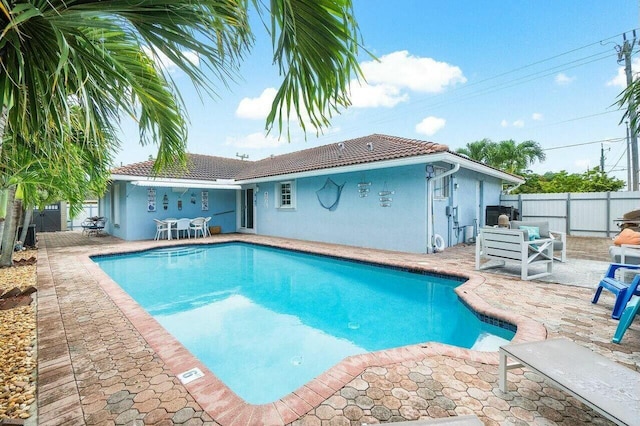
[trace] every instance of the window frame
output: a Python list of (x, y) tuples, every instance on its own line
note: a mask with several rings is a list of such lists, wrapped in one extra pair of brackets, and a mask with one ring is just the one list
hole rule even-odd
[[(296, 184), (295, 180), (289, 180), (285, 181), (279, 182), (276, 185), (276, 196), (277, 208), (283, 210), (294, 210), (296, 207)], [(287, 185), (289, 188), (289, 193), (284, 195), (283, 190)], [(288, 197), (288, 202), (284, 202), (287, 195)]]
[(450, 175), (443, 177), (439, 177), (447, 171), (445, 167), (434, 166), (434, 174), (433, 198), (436, 200), (447, 200), (450, 196), (450, 190), (451, 182)]

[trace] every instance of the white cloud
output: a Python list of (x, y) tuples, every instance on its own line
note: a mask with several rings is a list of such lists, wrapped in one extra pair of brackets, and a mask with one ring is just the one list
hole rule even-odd
[[(618, 67), (616, 76), (614, 77), (605, 84), (608, 86), (613, 86), (622, 89), (626, 88), (627, 84), (626, 78), (626, 74), (624, 68), (625, 67)], [(634, 58), (632, 61), (632, 70), (638, 70), (640, 66), (640, 58)], [(638, 78), (637, 72), (634, 77), (634, 80)]]
[(386, 84), (400, 88), (407, 88), (416, 92), (436, 93), (441, 92), (448, 86), (452, 86), (458, 83), (463, 83), (467, 81), (459, 67), (451, 65), (445, 62), (440, 62), (430, 58), (409, 55), (409, 51), (404, 50), (381, 56), (378, 61), (369, 61), (361, 63), (361, 68), (365, 77), (370, 84)]
[(535, 121), (542, 121), (543, 119), (543, 114), (541, 113), (536, 113), (538, 112), (534, 113), (533, 113), (531, 118)]
[(226, 137), (225, 145), (246, 149), (254, 149), (275, 148), (286, 144), (287, 142), (286, 138), (280, 138), (280, 139), (270, 135), (266, 135), (261, 132), (256, 132), (240, 138), (232, 137)]
[(576, 77), (570, 77), (563, 73), (560, 73), (556, 75), (554, 80), (556, 84), (561, 85), (567, 85), (574, 81)]
[[(160, 67), (164, 69), (170, 73), (176, 73), (179, 69), (176, 64), (163, 53), (158, 50), (153, 51), (147, 47), (143, 47), (143, 51), (157, 63)], [(199, 57), (197, 53), (193, 51), (183, 51), (182, 54), (188, 61), (197, 66), (199, 66), (200, 61)]]
[(276, 88), (268, 88), (263, 91), (259, 97), (255, 98), (243, 98), (240, 102), (236, 110), (236, 116), (241, 118), (254, 119), (265, 119), (268, 115), (271, 109), (272, 104), (277, 92)]
[(430, 116), (425, 118), (419, 123), (415, 127), (416, 132), (429, 136), (432, 136), (444, 127), (446, 123), (446, 119)]
[(359, 108), (386, 107), (393, 107), (399, 103), (407, 101), (410, 97), (406, 94), (401, 94), (399, 88), (388, 84), (371, 85), (364, 83), (360, 83), (355, 80), (351, 82), (350, 97), (352, 103), (352, 107)]
[(512, 126), (513, 127), (520, 128), (524, 127), (525, 123), (524, 120), (520, 119), (513, 121), (515, 122), (510, 123), (505, 119), (504, 119), (500, 122), (500, 126), (505, 128), (508, 127)]

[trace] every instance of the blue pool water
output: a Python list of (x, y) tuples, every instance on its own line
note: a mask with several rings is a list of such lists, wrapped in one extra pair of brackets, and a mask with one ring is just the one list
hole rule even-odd
[(454, 291), (461, 281), (336, 259), (240, 243), (204, 246), (187, 246), (152, 250), (133, 254), (95, 257), (94, 261), (177, 339), (245, 401), (255, 404), (272, 402), (296, 389), (350, 355), (430, 341), (435, 341), (467, 348), (493, 350), (513, 337), (513, 332), (481, 321), (459, 301)]

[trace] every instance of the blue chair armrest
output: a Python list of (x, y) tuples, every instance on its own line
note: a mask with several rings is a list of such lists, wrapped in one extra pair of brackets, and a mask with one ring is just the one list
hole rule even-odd
[(640, 269), (640, 265), (633, 265), (617, 263), (611, 263), (609, 266), (606, 274), (605, 277), (610, 278), (614, 278), (615, 276), (615, 271), (620, 268), (623, 267), (629, 269)]

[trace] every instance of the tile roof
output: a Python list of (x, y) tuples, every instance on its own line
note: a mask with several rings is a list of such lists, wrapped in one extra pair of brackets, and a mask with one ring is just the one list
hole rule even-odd
[[(188, 154), (189, 161), (188, 170), (170, 169), (161, 174), (160, 177), (170, 178), (207, 180), (226, 179), (244, 180), (346, 166), (417, 156), (450, 151), (446, 145), (412, 139), (376, 134), (271, 157), (257, 161), (245, 161), (227, 158), (195, 154)], [(150, 176), (154, 160), (113, 168), (112, 174), (146, 177)]]
[[(188, 159), (187, 170), (177, 168), (169, 168), (157, 177), (162, 178), (187, 179), (200, 180), (233, 179), (245, 168), (251, 167), (252, 162), (245, 161), (228, 158), (196, 154), (187, 154)], [(147, 177), (152, 176), (151, 171), (155, 160), (147, 161), (119, 167), (112, 169), (111, 174), (134, 176)]]
[(416, 156), (448, 151), (448, 147), (445, 145), (429, 142), (377, 134), (294, 152), (264, 159), (255, 162), (252, 167), (245, 169), (238, 174), (238, 179), (247, 179), (265, 177), (352, 165)]

